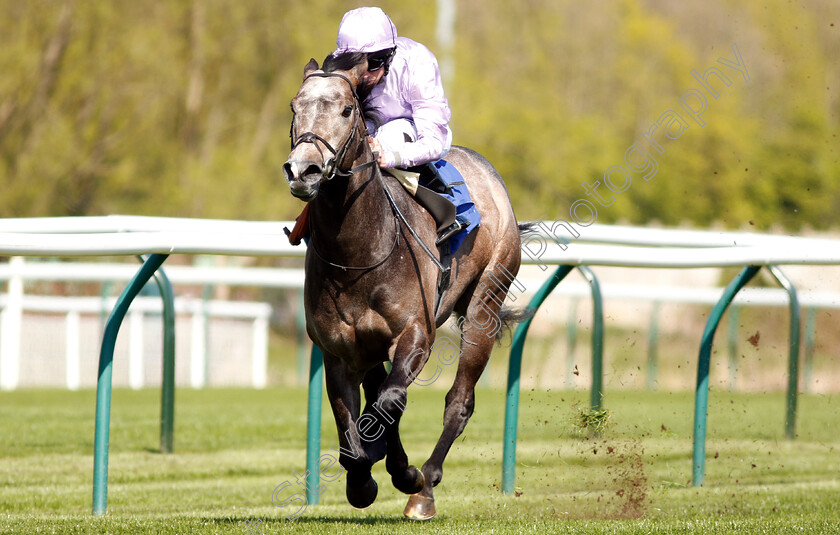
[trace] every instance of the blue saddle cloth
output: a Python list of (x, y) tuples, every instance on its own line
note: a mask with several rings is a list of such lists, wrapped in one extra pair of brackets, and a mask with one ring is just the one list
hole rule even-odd
[[(442, 251), (448, 254), (454, 254), (469, 234), (480, 225), (481, 217), (473, 202), (461, 173), (451, 164), (444, 159), (433, 162), (442, 181), (446, 183), (452, 193), (439, 193), (454, 204), (456, 208), (456, 219), (466, 223), (466, 227), (451, 237), (443, 247), (448, 247), (448, 251)], [(425, 185), (422, 179), (421, 184)]]

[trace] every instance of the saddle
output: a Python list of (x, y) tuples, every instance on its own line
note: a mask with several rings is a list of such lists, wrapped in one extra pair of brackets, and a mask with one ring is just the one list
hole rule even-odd
[(418, 174), (418, 184), (413, 198), (430, 213), (436, 222), (438, 236), (435, 244), (440, 248), (442, 255), (454, 255), (468, 234), (480, 224), (480, 215), (475, 207), (462, 176), (456, 168), (444, 159), (408, 169)]
[[(406, 169), (406, 172), (416, 174), (418, 183), (414, 188), (413, 195), (416, 201), (432, 216), (436, 223), (438, 236), (440, 236), (456, 223), (456, 206), (446, 195), (451, 196), (451, 188), (440, 176), (437, 169), (431, 162), (423, 165)], [(397, 174), (400, 170), (386, 170), (389, 174)], [(439, 237), (436, 243), (440, 245), (444, 240)], [(405, 184), (401, 179), (401, 183)]]
[(406, 170), (417, 174), (417, 182), (410, 187), (406, 187), (406, 182), (398, 177), (399, 181), (412, 193), (414, 198), (435, 220), (437, 227), (437, 235), (436, 244), (441, 254), (434, 307), (434, 314), (436, 318), (450, 283), (452, 257), (466, 237), (480, 222), (480, 215), (474, 205), (462, 176), (453, 166), (444, 160), (436, 161)]

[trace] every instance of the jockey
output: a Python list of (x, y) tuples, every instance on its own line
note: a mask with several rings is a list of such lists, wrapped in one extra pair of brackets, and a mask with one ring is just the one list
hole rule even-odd
[[(363, 7), (346, 12), (338, 28), (335, 55), (350, 52), (367, 54), (368, 68), (358, 83), (357, 92), (363, 103), (372, 151), (378, 154), (378, 163), (381, 168), (390, 169), (396, 168), (417, 170), (420, 166), (428, 168), (432, 174), (446, 183), (438, 169), (452, 145), (452, 134), (449, 124), (451, 113), (444, 93), (439, 66), (434, 54), (425, 46), (405, 37), (399, 37), (395, 26), (389, 17), (379, 7)], [(477, 225), (480, 217), (473, 207), (469, 210), (472, 217), (455, 217), (452, 207), (433, 209), (438, 202), (424, 203), (439, 222), (437, 243), (440, 245), (463, 230)], [(461, 197), (469, 201), (464, 207), (473, 206), (465, 185), (456, 200), (451, 193), (445, 198), (456, 203)]]
[(417, 166), (441, 159), (448, 153), (452, 142), (452, 133), (448, 125), (451, 114), (444, 92), (437, 60), (431, 51), (423, 45), (405, 37), (399, 37), (395, 26), (389, 17), (378, 7), (363, 7), (346, 12), (339, 26), (334, 55), (345, 52), (362, 52), (368, 55), (368, 70), (359, 82), (357, 90), (364, 103), (368, 124), (371, 148), (378, 153), (378, 162), (381, 168), (405, 168)]
[[(451, 113), (445, 96), (437, 59), (427, 47), (410, 39), (398, 36), (396, 28), (390, 18), (378, 7), (363, 7), (346, 12), (339, 26), (333, 57), (343, 53), (364, 53), (367, 59), (367, 69), (357, 83), (356, 91), (361, 100), (370, 136), (368, 140), (381, 168), (417, 171), (423, 188), (418, 188), (416, 177), (411, 188), (406, 186), (418, 202), (426, 208), (438, 224), (436, 245), (453, 254), (467, 235), (480, 224), (480, 216), (471, 199), (463, 178), (454, 167), (443, 160), (452, 146), (452, 133), (449, 124)], [(307, 216), (299, 217), (289, 240), (296, 245), (306, 234)]]

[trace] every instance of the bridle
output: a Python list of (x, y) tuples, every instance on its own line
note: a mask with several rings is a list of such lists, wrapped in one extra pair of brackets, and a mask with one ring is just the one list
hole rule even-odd
[[(359, 118), (361, 106), (360, 100), (352, 83), (347, 77), (341, 74), (332, 72), (316, 72), (304, 77), (304, 83), (310, 78), (317, 77), (330, 78), (330, 77), (343, 79), (349, 86), (354, 97), (352, 129), (350, 134), (337, 151), (327, 140), (311, 131), (296, 136), (294, 115), (290, 129), (291, 147), (292, 151), (303, 143), (310, 143), (314, 144), (324, 162), (323, 171), (324, 180), (329, 181), (337, 176), (348, 177), (361, 170), (375, 164), (376, 160), (370, 161), (346, 171), (339, 169), (339, 162), (343, 161), (349, 147), (356, 137), (359, 129), (356, 125)], [(333, 156), (326, 158), (318, 142), (324, 146)]]
[[(357, 93), (351, 81), (344, 75), (332, 72), (316, 72), (304, 77), (304, 83), (311, 77), (339, 78), (345, 81), (350, 88), (354, 98), (352, 129), (347, 138), (337, 151), (326, 139), (313, 132), (306, 132), (296, 137), (294, 116), (290, 127), (291, 150), (304, 143), (313, 143), (318, 150), (324, 163), (323, 179), (329, 181), (337, 176), (348, 177), (366, 168), (378, 164), (375, 158), (351, 169), (344, 171), (339, 168), (339, 162), (343, 161), (347, 151), (356, 137), (356, 133), (360, 130), (356, 123), (359, 119), (361, 104)], [(376, 268), (382, 264), (391, 256), (399, 241), (399, 223), (395, 215), (394, 240), (388, 252), (379, 260), (371, 265), (363, 266), (348, 266), (334, 263), (323, 257), (315, 247), (315, 239), (311, 240), (309, 247), (317, 258), (327, 265), (344, 270), (364, 271)], [(333, 155), (328, 159), (326, 159), (318, 141)], [(310, 228), (314, 228), (310, 223)]]
[[(295, 122), (294, 117), (290, 128), (291, 146), (292, 151), (302, 143), (313, 143), (324, 160), (324, 154), (317, 142), (321, 143), (333, 156), (324, 162), (324, 179), (328, 181), (338, 176), (348, 177), (363, 169), (377, 164), (376, 158), (345, 171), (338, 168), (338, 162), (341, 162), (359, 130), (356, 124), (359, 118), (361, 106), (359, 98), (351, 81), (344, 75), (333, 72), (314, 72), (304, 78), (304, 83), (311, 77), (334, 77), (342, 79), (349, 85), (354, 98), (353, 115), (353, 128), (350, 134), (338, 150), (334, 149), (330, 143), (322, 137), (312, 132), (307, 132), (295, 137)], [(405, 216), (400, 210), (382, 177), (381, 173), (374, 173), (378, 178), (394, 215), (395, 227), (395, 237), (390, 249), (384, 257), (371, 265), (358, 267), (341, 265), (331, 262), (325, 258), (316, 250), (314, 241), (308, 246), (321, 261), (333, 267), (345, 270), (368, 270), (376, 268), (385, 262), (397, 247), (400, 233), (399, 228), (401, 221), (441, 273), (448, 277), (449, 268), (445, 266), (439, 261), (413, 228)]]

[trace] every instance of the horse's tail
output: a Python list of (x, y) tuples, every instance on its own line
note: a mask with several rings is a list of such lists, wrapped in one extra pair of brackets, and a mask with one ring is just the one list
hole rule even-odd
[(529, 233), (536, 232), (536, 228), (538, 227), (539, 223), (538, 221), (526, 221), (524, 222), (519, 222), (518, 227), (520, 235), (524, 235)]
[[(503, 306), (498, 315), (501, 325), (500, 331), (506, 336), (510, 333), (516, 324), (529, 320), (533, 317), (536, 311), (535, 309), (529, 307), (523, 308), (514, 308)], [(501, 343), (501, 336), (496, 336), (497, 343)]]
[[(530, 307), (522, 308), (515, 308), (503, 306), (499, 312), (498, 317), (501, 325), (500, 330), (501, 334), (507, 336), (510, 332), (517, 324), (532, 318), (536, 311)], [(518, 229), (521, 236), (531, 233), (537, 232), (539, 221), (525, 221), (523, 222), (518, 222)], [(497, 336), (496, 340), (500, 343), (501, 339), (505, 336)]]

